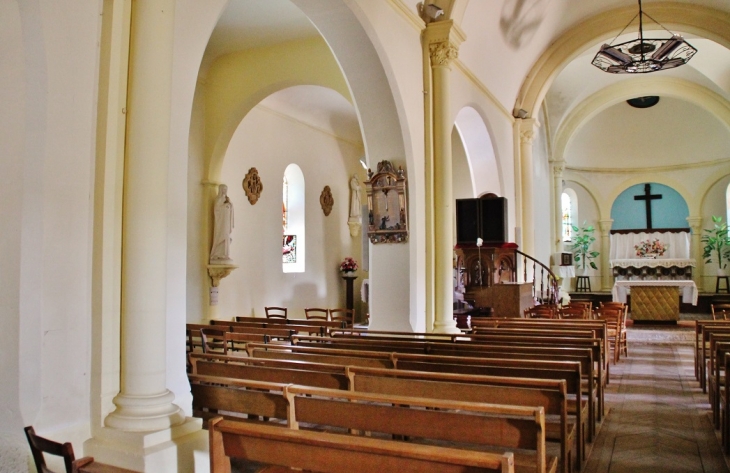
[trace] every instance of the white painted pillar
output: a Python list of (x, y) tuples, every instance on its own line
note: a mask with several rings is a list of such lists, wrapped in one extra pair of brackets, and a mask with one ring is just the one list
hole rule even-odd
[(534, 214), (534, 175), (533, 152), (532, 146), (536, 135), (536, 130), (539, 125), (536, 119), (532, 118), (518, 119), (515, 120), (519, 131), (521, 182), (522, 232), (522, 251), (529, 255), (535, 255)]
[(565, 161), (561, 160), (552, 162), (553, 176), (553, 188), (554, 227), (553, 253), (559, 253), (563, 251), (562, 232), (562, 202), (563, 180), (563, 174), (565, 166)]
[[(694, 258), (696, 261), (696, 265), (692, 271), (692, 278), (699, 290), (703, 290), (704, 261), (702, 257), (701, 237), (702, 229), (702, 217), (696, 216), (690, 216), (686, 218), (691, 228), (690, 258)], [(705, 288), (708, 292), (714, 290), (714, 286), (710, 288)]]
[(453, 21), (449, 20), (429, 23), (424, 34), (429, 48), (432, 73), (433, 134), (433, 206), (434, 290), (434, 333), (460, 333), (453, 318), (453, 227), (455, 207), (452, 178), (452, 150), (451, 133), (453, 125), (449, 111), (449, 86), (450, 62), (458, 56), (458, 46), (452, 38)]
[(613, 285), (612, 270), (610, 267), (610, 231), (612, 227), (613, 219), (607, 219), (603, 220), (599, 220), (599, 224), (601, 233), (601, 266), (600, 270), (601, 276), (601, 287), (603, 291), (611, 291)]
[(175, 0), (145, 0), (132, 2), (127, 105), (127, 138), (125, 155), (122, 230), (121, 360), (120, 393), (112, 400), (116, 408), (105, 420), (105, 426), (85, 443), (85, 454), (92, 455), (100, 461), (138, 471), (188, 472), (194, 470), (193, 449), (206, 446), (200, 419), (186, 419), (183, 411), (173, 403), (175, 395), (167, 388), (166, 306), (167, 278), (167, 191), (169, 155), (174, 13)]

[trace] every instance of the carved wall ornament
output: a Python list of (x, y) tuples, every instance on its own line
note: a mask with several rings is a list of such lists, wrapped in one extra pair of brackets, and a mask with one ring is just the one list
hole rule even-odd
[(331, 190), (329, 186), (325, 186), (320, 196), (320, 203), (325, 216), (329, 216), (332, 210), (334, 203), (334, 199), (332, 195)]
[(535, 132), (532, 130), (522, 130), (520, 133), (520, 140), (522, 144), (531, 144), (533, 141), (535, 137)]
[(429, 45), (429, 50), (431, 61), (433, 66), (448, 66), (450, 62), (458, 57), (458, 50), (449, 42), (440, 42), (438, 43), (433, 43)]
[(261, 195), (263, 188), (263, 186), (256, 167), (251, 167), (242, 182), (243, 189), (251, 205), (255, 205)]
[(365, 182), (366, 186), (368, 205), (368, 235), (371, 243), (392, 243), (408, 241), (407, 194), (405, 171), (400, 167), (396, 170), (390, 161), (385, 160), (378, 163), (377, 172), (368, 171), (369, 180)]

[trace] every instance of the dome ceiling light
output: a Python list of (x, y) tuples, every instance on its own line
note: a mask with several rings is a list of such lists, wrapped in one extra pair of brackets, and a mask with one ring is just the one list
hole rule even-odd
[[(635, 19), (639, 16), (639, 35), (637, 39), (615, 45), (603, 44), (591, 63), (606, 72), (620, 74), (648, 73), (677, 67), (687, 63), (693, 56), (698, 51), (679, 35), (674, 34), (650, 16), (643, 12), (641, 0), (638, 0), (639, 6), (639, 12), (614, 39), (618, 38)], [(644, 38), (643, 19), (645, 15), (672, 35), (669, 39)]]

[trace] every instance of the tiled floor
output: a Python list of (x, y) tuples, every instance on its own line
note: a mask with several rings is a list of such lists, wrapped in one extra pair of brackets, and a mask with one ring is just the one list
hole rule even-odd
[(631, 345), (631, 356), (611, 366), (611, 382), (606, 392), (606, 401), (610, 410), (593, 447), (585, 472), (590, 473), (659, 472), (664, 473), (729, 472), (727, 463), (712, 425), (707, 398), (694, 378), (692, 346), (688, 344), (650, 344), (636, 343)]

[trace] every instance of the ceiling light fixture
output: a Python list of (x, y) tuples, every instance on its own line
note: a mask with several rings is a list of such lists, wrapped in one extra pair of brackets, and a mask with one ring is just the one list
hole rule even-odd
[[(637, 39), (615, 45), (603, 44), (591, 63), (606, 72), (619, 74), (646, 73), (674, 68), (686, 64), (693, 56), (698, 51), (681, 37), (671, 32), (649, 15), (643, 12), (641, 0), (638, 0), (639, 6), (639, 12), (614, 39), (618, 38), (634, 20), (638, 15), (639, 19), (639, 35)], [(643, 19), (645, 15), (672, 35), (669, 39), (644, 38)]]

